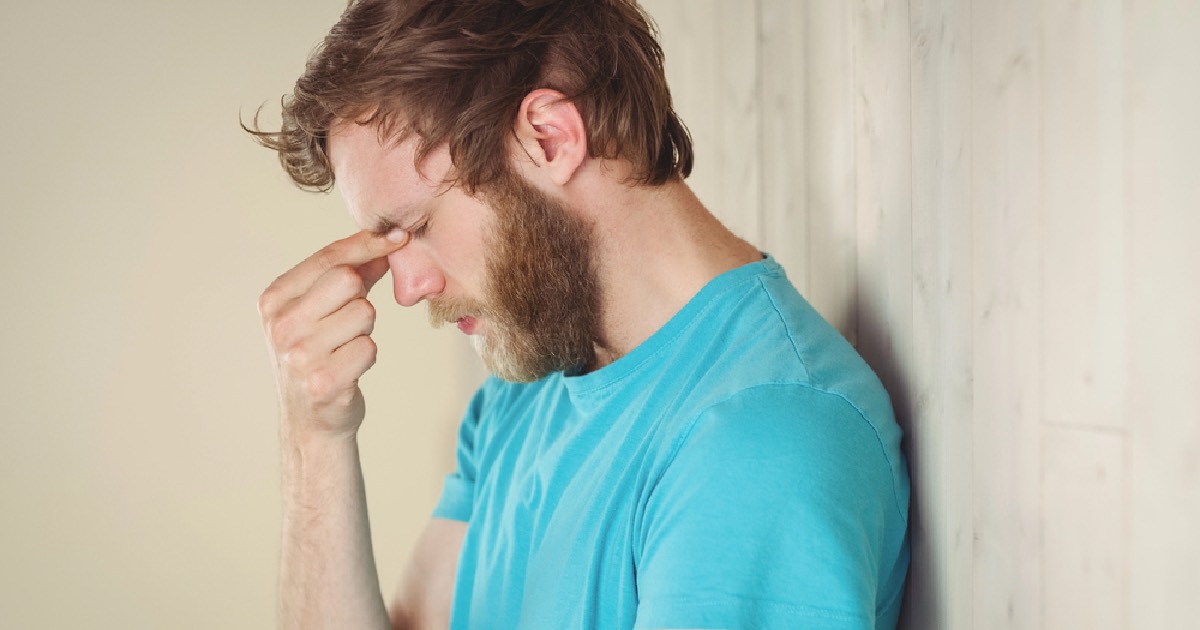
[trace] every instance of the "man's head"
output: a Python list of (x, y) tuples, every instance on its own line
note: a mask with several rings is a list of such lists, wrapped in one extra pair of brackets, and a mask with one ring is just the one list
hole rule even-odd
[[(397, 303), (408, 307), (426, 300), (434, 326), (456, 322), (474, 341), (489, 370), (510, 381), (533, 381), (553, 371), (574, 371), (591, 365), (601, 333), (599, 288), (594, 265), (592, 225), (580, 213), (538, 189), (515, 172), (487, 185), (486, 191), (472, 195), (444, 180), (452, 167), (445, 147), (433, 151), (417, 170), (413, 165), (417, 142), (413, 137), (398, 144), (382, 142), (372, 125), (339, 120), (329, 136), (329, 160), (351, 215), (360, 226), (381, 235), (400, 228), (411, 236), (406, 245), (387, 256)], [(532, 168), (527, 161), (517, 169), (571, 174), (582, 158), (579, 147), (582, 124), (573, 107), (543, 91), (530, 96), (522, 105), (525, 116), (516, 133), (539, 140), (510, 150), (534, 153), (544, 166)]]
[[(327, 191), (336, 181), (358, 224), (378, 232), (397, 226), (417, 234), (412, 243), (389, 257), (397, 301), (406, 306), (427, 299), (434, 323), (455, 322), (472, 334), (490, 370), (508, 380), (531, 381), (553, 371), (591, 366), (600, 336), (600, 290), (596, 275), (591, 226), (552, 190), (573, 176), (581, 159), (617, 160), (631, 182), (654, 185), (685, 178), (692, 164), (690, 137), (672, 110), (662, 66), (662, 55), (647, 18), (631, 0), (363, 0), (353, 2), (311, 59), (292, 96), (284, 99), (283, 124), (279, 132), (252, 131), (261, 143), (278, 151), (285, 169), (300, 187)], [(554, 174), (533, 184), (521, 175), (532, 164)], [(558, 150), (561, 136), (571, 150)]]
[(659, 184), (689, 175), (693, 160), (690, 136), (674, 112), (651, 22), (633, 0), (354, 0), (311, 58), (292, 95), (283, 100), (283, 123), (280, 132), (252, 130), (262, 144), (278, 151), (285, 169), (299, 186), (326, 191), (335, 184), (325, 142), (336, 119), (369, 119), (384, 139), (399, 141), (414, 135), (419, 141), (415, 158), (421, 162), (437, 147), (447, 145), (454, 167), (452, 179), (472, 193), (505, 176), (509, 166), (505, 150), (522, 99), (539, 87), (561, 92), (577, 107), (585, 123), (589, 156), (628, 161), (638, 183)]

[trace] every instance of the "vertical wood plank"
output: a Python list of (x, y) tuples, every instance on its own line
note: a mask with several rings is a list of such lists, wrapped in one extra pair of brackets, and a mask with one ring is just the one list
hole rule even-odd
[(1045, 250), (1043, 258), (1044, 376), (1047, 395), (1043, 402), (1045, 417), (1049, 422), (1100, 427), (1124, 426), (1126, 365), (1125, 332), (1127, 258), (1124, 245), (1122, 86), (1119, 70), (1122, 66), (1121, 0), (1048, 0), (1042, 4), (1041, 25), (1043, 121), (1043, 221)]
[(1040, 305), (1041, 233), (1039, 228), (1040, 114), (1037, 0), (1019, 0), (1003, 3), (981, 0), (972, 3), (972, 181), (974, 321), (973, 468), (974, 490), (973, 630), (1040, 629), (1042, 596), (1040, 370)]
[(937, 520), (925, 531), (939, 552), (937, 589), (941, 598), (941, 623), (946, 628), (967, 628), (972, 621), (972, 479), (959, 471), (971, 470), (972, 445), (971, 232), (970, 194), (971, 138), (970, 64), (971, 60), (970, 5), (956, 0), (910, 0), (912, 123), (911, 151), (912, 309), (912, 389), (915, 393), (913, 412), (922, 425), (937, 428), (936, 436), (927, 434), (922, 465), (937, 472), (923, 478), (923, 491), (937, 497)]
[(854, 18), (856, 94), (855, 127), (855, 151), (858, 166), (855, 183), (858, 248), (857, 325), (861, 350), (897, 398), (898, 413), (909, 419), (908, 388), (902, 377), (912, 365), (912, 301), (910, 103), (908, 48), (908, 4), (879, 0), (865, 0), (857, 4)]
[(915, 414), (909, 378), (915, 368), (912, 356), (912, 329), (911, 120), (908, 3), (885, 0), (861, 0), (853, 5), (852, 25), (855, 54), (855, 125), (857, 250), (855, 316), (859, 351), (879, 375), (892, 397), (898, 419), (907, 434), (905, 442), (913, 483), (910, 529), (913, 559), (902, 623), (911, 628), (940, 628), (941, 604), (939, 587), (946, 555), (935, 545), (942, 506), (935, 479), (946, 471), (939, 471), (925, 446), (934, 444), (938, 427)]
[[(798, 254), (805, 268), (807, 297), (820, 312), (853, 343), (857, 341), (855, 314), (857, 310), (857, 232), (855, 114), (856, 89), (854, 69), (853, 5), (839, 0), (815, 0), (803, 4), (802, 25), (792, 24), (793, 37), (802, 37), (805, 43), (806, 85), (804, 149), (806, 172), (801, 178), (808, 185), (804, 205), (808, 237), (798, 246), (807, 248)], [(772, 4), (795, 5), (787, 0), (772, 0)], [(764, 65), (769, 64), (772, 56), (764, 54)]]
[(1044, 429), (1044, 482), (1043, 497), (1045, 549), (1044, 563), (1045, 579), (1043, 628), (1084, 628), (1102, 630), (1125, 628), (1126, 591), (1123, 577), (1126, 571), (1125, 525), (1122, 514), (1126, 507), (1125, 482), (1125, 438), (1121, 432), (1047, 425)]
[[(810, 209), (807, 205), (806, 108), (808, 76), (806, 58), (805, 5), (785, 0), (759, 0), (761, 8), (759, 19), (761, 82), (760, 104), (762, 184), (761, 249), (772, 254), (784, 267), (793, 283), (820, 312), (826, 313), (815, 301), (809, 287), (809, 236)], [(852, 246), (853, 233), (847, 235)]]
[(1130, 151), (1128, 161), (1131, 268), (1130, 356), (1131, 406), (1130, 444), (1132, 502), (1127, 508), (1131, 531), (1130, 628), (1179, 628), (1195, 626), (1195, 600), (1200, 591), (1200, 420), (1200, 296), (1195, 275), (1200, 266), (1200, 176), (1196, 149), (1200, 144), (1200, 83), (1195, 79), (1200, 63), (1200, 4), (1190, 2), (1126, 4), (1130, 57), (1127, 76)]
[(757, 28), (757, 3), (727, 2), (720, 0), (647, 0), (642, 5), (658, 24), (666, 57), (666, 72), (677, 109), (695, 139), (696, 165), (689, 183), (708, 208), (735, 233), (753, 242), (760, 242), (760, 124)]

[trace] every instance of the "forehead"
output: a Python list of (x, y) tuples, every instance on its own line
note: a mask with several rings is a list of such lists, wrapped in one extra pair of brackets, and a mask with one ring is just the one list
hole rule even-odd
[(340, 121), (331, 127), (327, 150), (337, 187), (355, 221), (364, 229), (372, 229), (384, 223), (392, 223), (404, 227), (443, 190), (443, 181), (450, 168), (449, 151), (444, 147), (434, 150), (418, 170), (414, 162), (417, 140), (411, 137), (399, 144), (380, 140), (376, 125), (361, 125), (351, 121)]

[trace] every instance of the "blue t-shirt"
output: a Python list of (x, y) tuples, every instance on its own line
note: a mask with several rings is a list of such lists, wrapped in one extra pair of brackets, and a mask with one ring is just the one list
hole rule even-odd
[(606, 367), (578, 377), (555, 373), (533, 384), (514, 384), (491, 378), (476, 393), (460, 429), (456, 471), (448, 477), (434, 516), (468, 522), (457, 574), (451, 626), (458, 629), (780, 628), (843, 629), (894, 628), (910, 556), (906, 536), (909, 482), (890, 402), (878, 379), (855, 351), (794, 289), (777, 263), (769, 258), (717, 276), (645, 343)]

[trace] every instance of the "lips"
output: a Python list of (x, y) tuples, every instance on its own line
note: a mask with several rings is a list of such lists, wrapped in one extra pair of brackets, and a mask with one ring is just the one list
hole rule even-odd
[(465, 334), (470, 335), (474, 332), (477, 322), (474, 317), (465, 316), (458, 319), (456, 323), (459, 329)]

